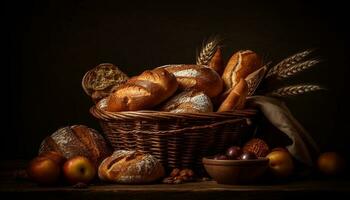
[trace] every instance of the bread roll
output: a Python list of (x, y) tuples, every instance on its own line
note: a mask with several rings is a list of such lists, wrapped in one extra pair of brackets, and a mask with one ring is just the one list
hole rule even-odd
[(47, 153), (51, 151), (55, 151), (61, 153), (67, 160), (75, 156), (84, 156), (90, 159), (94, 163), (97, 168), (101, 161), (111, 154), (111, 150), (102, 136), (95, 130), (86, 126), (82, 125), (74, 125), (72, 126), (67, 126), (59, 129), (55, 132), (49, 136), (44, 139), (41, 143), (39, 151), (39, 155)]
[(239, 51), (232, 55), (232, 56), (229, 60), (225, 68), (222, 78), (225, 84), (226, 90), (228, 90), (235, 87), (241, 79), (244, 79), (251, 73), (262, 67), (262, 61), (260, 57), (254, 52), (250, 50), (246, 50), (244, 51)]
[(243, 79), (241, 79), (237, 85), (232, 89), (227, 97), (220, 106), (218, 110), (218, 112), (231, 111), (235, 109), (240, 109), (244, 108), (244, 106), (247, 94), (248, 94), (248, 87), (246, 81)]
[(166, 65), (158, 68), (165, 69), (171, 73), (174, 74), (179, 84), (179, 88), (183, 90), (188, 89), (195, 89), (199, 91), (203, 91), (207, 95), (210, 97), (214, 97), (218, 95), (222, 91), (223, 87), (223, 82), (219, 75), (212, 69), (207, 66), (201, 65)]
[(109, 97), (107, 106), (107, 110), (112, 112), (125, 111), (134, 111), (139, 110), (150, 109), (155, 106), (159, 104), (171, 96), (177, 90), (178, 84), (175, 76), (164, 69), (155, 69), (150, 71), (148, 70), (144, 72), (140, 75), (132, 78), (126, 83), (117, 88)]
[(82, 80), (82, 85), (85, 92), (92, 98), (95, 103), (99, 101), (101, 99), (108, 96), (112, 91), (114, 87), (115, 88), (123, 84), (128, 80), (128, 76), (124, 73), (116, 66), (112, 64), (108, 63), (102, 63), (104, 64), (100, 64), (87, 72), (85, 74)]
[(111, 182), (127, 184), (141, 184), (150, 183), (158, 180), (165, 175), (165, 171), (163, 167), (157, 159), (153, 156), (149, 154), (144, 154), (138, 151), (134, 151), (118, 150), (120, 151), (115, 151), (112, 155), (104, 160), (99, 167), (98, 171), (98, 175), (101, 180)]
[(173, 97), (168, 101), (166, 103), (161, 109), (162, 111), (166, 111), (176, 113), (197, 112), (195, 113), (202, 112), (213, 112), (213, 106), (211, 101), (209, 97), (201, 91), (190, 90), (188, 91), (184, 91), (177, 95)]

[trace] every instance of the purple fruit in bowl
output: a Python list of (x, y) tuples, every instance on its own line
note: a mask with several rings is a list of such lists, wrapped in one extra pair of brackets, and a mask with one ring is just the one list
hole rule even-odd
[(240, 147), (238, 146), (232, 146), (228, 148), (226, 152), (226, 156), (230, 157), (228, 158), (231, 159), (238, 159), (239, 157), (242, 153), (242, 151)]
[(256, 155), (254, 153), (250, 152), (245, 152), (241, 154), (239, 158), (241, 160), (246, 160), (257, 159)]
[(225, 155), (224, 155), (218, 154), (220, 155), (215, 155), (213, 159), (218, 160), (228, 160), (229, 158)]

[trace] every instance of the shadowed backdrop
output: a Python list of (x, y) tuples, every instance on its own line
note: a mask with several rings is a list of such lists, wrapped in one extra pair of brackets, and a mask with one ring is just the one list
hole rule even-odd
[(201, 3), (121, 3), (117, 1), (29, 1), (18, 3), (14, 2), (7, 6), (5, 38), (8, 47), (5, 54), (8, 65), (4, 81), (7, 113), (5, 123), (9, 131), (2, 133), (1, 152), (3, 158), (29, 158), (34, 156), (42, 139), (61, 127), (76, 124), (84, 124), (100, 130), (98, 122), (88, 113), (92, 103), (81, 87), (81, 80), (85, 72), (98, 64), (106, 62), (115, 64), (130, 76), (136, 75), (147, 69), (166, 64), (185, 63), (194, 63), (197, 50), (205, 39), (218, 33), (225, 39), (223, 52), (225, 61), (236, 51), (242, 49), (251, 49), (262, 55), (266, 61), (271, 61), (275, 64), (282, 59), (296, 52), (310, 48), (318, 48), (313, 56), (323, 59), (322, 63), (291, 80), (291, 83), (316, 83), (328, 88), (328, 91), (316, 92), (293, 98), (284, 99), (294, 115), (311, 134), (323, 150), (339, 150), (346, 153), (349, 139), (346, 120), (342, 115), (347, 114), (348, 107), (346, 94), (348, 70), (347, 61), (349, 40), (344, 22), (345, 14), (342, 5), (317, 2), (287, 1), (270, 3), (264, 2), (254, 3), (201, 1)]

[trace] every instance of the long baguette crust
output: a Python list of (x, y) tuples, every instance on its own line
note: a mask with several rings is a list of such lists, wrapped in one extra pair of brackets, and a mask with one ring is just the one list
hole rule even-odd
[(117, 90), (109, 96), (107, 107), (107, 110), (112, 112), (127, 111), (132, 111), (150, 109), (159, 104), (174, 94), (178, 87), (178, 84), (175, 76), (163, 69), (146, 70), (140, 75), (132, 78), (128, 80), (128, 82), (117, 88)]

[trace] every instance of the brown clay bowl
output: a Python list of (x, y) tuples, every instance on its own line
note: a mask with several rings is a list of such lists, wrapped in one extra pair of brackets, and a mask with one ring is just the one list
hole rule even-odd
[(202, 159), (203, 164), (206, 171), (217, 183), (222, 184), (249, 184), (254, 183), (259, 180), (268, 168), (268, 158), (262, 158), (247, 160), (216, 160), (211, 157), (207, 157)]

